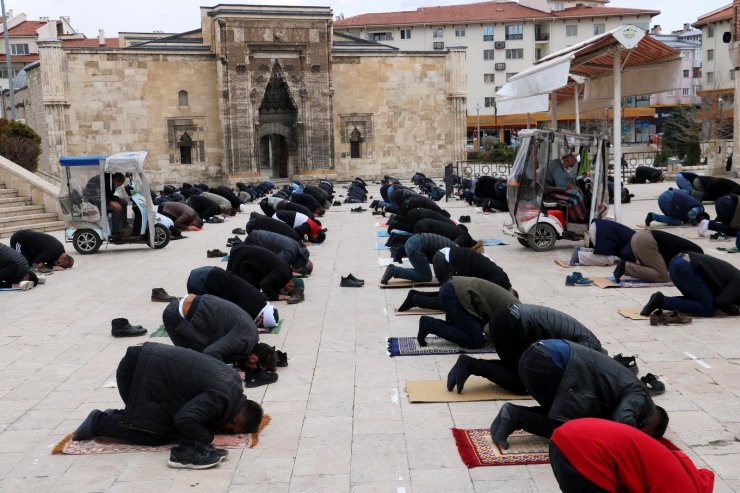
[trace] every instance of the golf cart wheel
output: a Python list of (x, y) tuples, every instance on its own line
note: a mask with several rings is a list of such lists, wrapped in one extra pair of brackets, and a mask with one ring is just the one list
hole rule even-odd
[(520, 244), (521, 245), (527, 248), (531, 248), (530, 247), (528, 240), (528, 239), (517, 237), (517, 240)]
[(537, 223), (530, 231), (528, 237), (528, 243), (531, 248), (536, 251), (547, 251), (553, 248), (557, 239), (557, 233), (555, 229), (552, 225), (545, 223)]
[(167, 227), (161, 224), (157, 223), (154, 227), (154, 244), (149, 246), (155, 249), (160, 249), (165, 247), (169, 243), (170, 239), (170, 233)]
[(88, 229), (82, 229), (75, 232), (73, 236), (73, 246), (77, 252), (84, 255), (96, 253), (102, 245), (102, 240), (95, 231)]

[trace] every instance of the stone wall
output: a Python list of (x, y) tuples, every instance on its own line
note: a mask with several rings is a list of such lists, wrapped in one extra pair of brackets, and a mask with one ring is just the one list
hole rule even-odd
[[(444, 165), (456, 160), (456, 148), (463, 144), (455, 141), (460, 139), (459, 125), (464, 125), (464, 114), (458, 116), (453, 99), (448, 98), (447, 73), (447, 53), (396, 53), (392, 56), (384, 55), (334, 56), (332, 75), (334, 87), (334, 122), (336, 169), (339, 180), (361, 175), (365, 178), (376, 178), (388, 174), (407, 179), (417, 170), (431, 176), (442, 176)], [(360, 158), (350, 158), (350, 135), (356, 127), (361, 134)]]

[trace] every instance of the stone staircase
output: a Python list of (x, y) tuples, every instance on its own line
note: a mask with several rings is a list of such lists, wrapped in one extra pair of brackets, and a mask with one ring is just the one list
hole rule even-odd
[(18, 189), (12, 188), (6, 188), (4, 184), (0, 183), (0, 238), (11, 236), (15, 231), (26, 229), (41, 231), (51, 231), (64, 229), (65, 223), (59, 220), (57, 212), (47, 212), (44, 205), (32, 205), (32, 197), (19, 195)]

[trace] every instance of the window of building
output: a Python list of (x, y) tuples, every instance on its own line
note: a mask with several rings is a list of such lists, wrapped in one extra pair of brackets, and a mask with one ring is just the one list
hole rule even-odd
[(492, 84), (495, 83), (495, 74), (484, 74), (484, 83), (488, 84)]
[(690, 76), (690, 71), (688, 70), (683, 70), (683, 77), (685, 78), (689, 78)]
[(359, 130), (355, 127), (352, 131), (349, 136), (350, 148), (350, 158), (361, 158), (361, 146), (362, 136)]
[(518, 73), (506, 73), (506, 81), (508, 82), (510, 78), (516, 75)]
[(19, 43), (17, 44), (11, 44), (11, 55), (28, 55), (29, 53), (29, 45), (24, 43), (24, 44)]
[(496, 50), (490, 49), (486, 49), (488, 50), (483, 50), (484, 60), (494, 60), (494, 51)]
[(714, 59), (714, 50), (712, 49), (708, 49), (707, 52), (707, 61), (710, 61)]
[(523, 32), (524, 24), (510, 24), (505, 26), (505, 40), (519, 40), (523, 39)]
[(486, 108), (495, 107), (495, 97), (485, 97), (484, 100), (484, 105)]
[(400, 39), (411, 39), (411, 29), (401, 29), (400, 32)]
[(594, 24), (593, 27), (593, 34), (595, 35), (599, 35), (605, 33), (605, 24), (601, 23), (599, 24)]
[(690, 88), (682, 88), (682, 96), (690, 96)]
[(495, 86), (494, 92), (498, 92), (502, 87), (503, 86)]
[(506, 59), (522, 59), (523, 57), (523, 51), (522, 47), (517, 49), (506, 49)]
[(381, 32), (383, 33), (372, 33), (372, 40), (377, 42), (381, 41), (385, 41), (392, 40), (392, 36), (391, 34), (386, 32)]
[(713, 83), (714, 81), (714, 73), (712, 72), (708, 72), (706, 73), (707, 79), (707, 83)]
[(701, 79), (701, 69), (700, 67), (697, 67), (693, 68), (693, 78)]
[(707, 38), (711, 38), (714, 37), (714, 27), (710, 25), (708, 26), (707, 27)]
[(635, 97), (635, 99), (634, 103), (635, 107), (646, 107), (650, 106), (650, 95), (641, 95), (643, 96), (639, 96)]
[(698, 96), (698, 93), (700, 89), (699, 87), (694, 87), (694, 96)]
[(444, 28), (442, 27), (434, 27), (433, 26), (432, 31), (433, 38), (443, 38), (444, 36)]
[(184, 90), (180, 90), (178, 94), (178, 105), (181, 107), (185, 107), (189, 106), (189, 99), (188, 92)]
[(564, 2), (555, 2), (553, 5), (552, 10), (555, 11), (559, 11), (564, 9)]
[(689, 59), (691, 54), (691, 52), (687, 50), (685, 50), (681, 52), (681, 55), (683, 59)]
[(666, 96), (671, 97), (673, 97), (675, 95), (675, 91), (673, 90), (671, 90), (666, 92)]
[(535, 48), (535, 59), (538, 60), (541, 58), (542, 58), (542, 49), (540, 48)]
[(455, 30), (455, 36), (458, 37), (465, 37), (466, 35), (466, 31), (465, 27), (456, 27)]
[(577, 36), (578, 32), (578, 26), (576, 25), (566, 25), (566, 36), (570, 37)]
[(188, 133), (189, 132), (184, 132), (180, 139), (178, 143), (180, 151), (180, 164), (192, 164), (192, 152), (193, 144), (192, 139)]
[(483, 26), (483, 41), (493, 41), (494, 39), (494, 33), (493, 26)]
[(694, 59), (700, 61), (701, 59), (701, 49), (695, 49), (694, 52)]
[[(9, 79), (6, 63), (2, 63), (1, 65), (0, 63), (0, 79)], [(13, 77), (17, 76), (19, 69), (13, 67), (12, 71)]]

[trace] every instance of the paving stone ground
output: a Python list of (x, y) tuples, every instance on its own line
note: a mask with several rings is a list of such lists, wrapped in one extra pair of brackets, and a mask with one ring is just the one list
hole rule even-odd
[[(489, 427), (501, 403), (409, 404), (403, 390), (406, 380), (445, 378), (456, 356), (387, 357), (385, 337), (416, 335), (417, 317), (393, 317), (393, 307), (404, 299), (406, 290), (381, 290), (376, 286), (382, 272), (377, 260), (390, 254), (374, 250), (377, 215), (350, 212), (351, 204), (332, 208), (322, 220), (329, 229), (326, 244), (310, 247), (316, 268), (307, 283), (305, 303), (279, 306), (285, 321), (279, 334), (261, 337), (289, 354), (290, 366), (280, 369), (277, 384), (245, 391), (249, 398), (260, 401), (273, 420), (254, 449), (233, 451), (228, 461), (209, 471), (170, 470), (165, 455), (152, 453), (78, 456), (49, 455), (53, 445), (76, 427), (92, 408), (121, 407), (115, 384), (115, 369), (127, 346), (149, 339), (115, 339), (110, 336), (110, 319), (121, 316), (152, 331), (158, 327), (165, 304), (149, 302), (151, 288), (162, 287), (174, 295), (185, 295), (185, 281), (192, 267), (226, 264), (206, 257), (206, 249), (223, 248), (234, 227), (244, 227), (249, 214), (240, 214), (223, 224), (210, 225), (158, 251), (142, 246), (113, 246), (89, 257), (75, 254), (75, 269), (52, 275), (46, 284), (27, 292), (0, 292), (0, 491), (143, 492), (185, 491), (328, 492), (551, 492), (559, 490), (548, 465), (466, 468), (458, 456), (450, 427)], [(610, 353), (637, 354), (641, 373), (654, 372), (666, 383), (667, 392), (656, 399), (671, 415), (667, 436), (685, 450), (697, 464), (716, 471), (716, 492), (740, 491), (740, 325), (738, 318), (697, 319), (689, 326), (652, 328), (646, 321), (631, 321), (616, 314), (619, 306), (642, 306), (653, 290), (563, 286), (568, 270), (554, 266), (553, 259), (567, 259), (576, 242), (560, 241), (552, 252), (535, 253), (510, 240), (510, 245), (486, 247), (486, 253), (505, 269), (524, 302), (544, 304), (570, 313), (596, 333)], [(502, 224), (510, 218), (506, 213), (484, 215), (460, 201), (441, 203), (456, 217), (469, 214), (474, 237), (503, 239)], [(632, 226), (641, 222), (667, 184), (630, 185), (636, 197), (623, 208), (623, 223)], [(707, 239), (695, 240), (709, 252), (740, 267), (740, 255), (723, 254)], [(340, 276), (350, 273), (367, 281), (362, 289), (339, 288)], [(609, 276), (611, 268), (580, 268), (585, 276)], [(693, 228), (673, 228), (677, 234), (692, 235)], [(666, 294), (677, 294), (675, 288), (661, 288)], [(371, 194), (379, 196), (373, 184)]]

